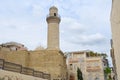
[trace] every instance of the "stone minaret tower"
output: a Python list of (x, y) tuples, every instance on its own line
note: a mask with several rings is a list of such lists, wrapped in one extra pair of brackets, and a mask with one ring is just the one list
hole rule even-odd
[(49, 14), (46, 19), (46, 20), (48, 24), (48, 34), (47, 47), (48, 50), (60, 50), (59, 47), (59, 24), (61, 19), (60, 18), (58, 14), (58, 9), (54, 6), (49, 9)]

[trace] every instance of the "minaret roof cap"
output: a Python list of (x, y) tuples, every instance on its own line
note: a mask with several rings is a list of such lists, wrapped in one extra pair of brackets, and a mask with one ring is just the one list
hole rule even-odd
[(57, 9), (58, 11), (57, 7), (53, 6), (49, 8), (52, 9)]

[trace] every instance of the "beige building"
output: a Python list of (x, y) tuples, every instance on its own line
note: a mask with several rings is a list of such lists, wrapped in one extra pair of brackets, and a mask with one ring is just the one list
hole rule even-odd
[(22, 44), (14, 42), (8, 42), (6, 43), (0, 44), (0, 50), (4, 50), (7, 51), (5, 50), (10, 51), (24, 51), (28, 49)]
[(103, 57), (101, 56), (96, 55), (94, 56), (89, 55), (89, 51), (81, 51), (77, 52), (70, 52), (67, 59), (68, 70), (69, 76), (68, 74), (69, 80), (77, 80), (77, 68), (79, 68), (81, 70), (83, 77), (84, 80), (104, 80), (104, 66), (105, 68), (103, 61)]
[(116, 67), (114, 67), (116, 70), (117, 80), (120, 80), (120, 36), (119, 38), (120, 32), (120, 0), (112, 0), (112, 5), (111, 18), (111, 22), (112, 36), (113, 43), (114, 55), (114, 62), (115, 60), (114, 66)]
[(51, 80), (67, 80), (67, 73), (66, 58), (61, 50), (60, 51), (59, 44), (59, 29), (60, 17), (58, 15), (58, 9), (54, 6), (49, 9), (49, 12), (50, 10), (49, 14), (46, 19), (48, 24), (48, 45), (47, 49), (44, 49), (40, 48), (40, 50), (38, 49), (34, 51), (30, 51), (24, 50), (26, 51), (16, 50), (11, 50), (13, 51), (5, 49), (3, 51), (3, 47), (1, 47), (0, 54), (0, 58), (13, 63), (19, 64), (25, 67), (32, 68), (36, 70), (41, 71), (43, 72), (51, 75)]

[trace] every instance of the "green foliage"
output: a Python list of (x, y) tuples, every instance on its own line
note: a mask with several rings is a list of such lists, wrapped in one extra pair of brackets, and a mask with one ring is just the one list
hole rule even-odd
[(106, 67), (106, 70), (105, 68), (104, 72), (106, 76), (107, 80), (111, 80), (111, 75), (110, 77), (111, 71), (112, 70), (108, 67)]
[(101, 56), (105, 57), (104, 58), (108, 57), (107, 54), (103, 53), (101, 53)]
[(103, 56), (105, 59), (107, 56), (107, 54), (105, 53), (99, 53), (91, 51), (89, 52), (87, 52), (87, 56), (93, 57), (98, 56)]
[(107, 74), (107, 75), (111, 73), (111, 69), (108, 67), (104, 70), (105, 74)]
[(83, 80), (82, 73), (80, 69), (78, 67), (77, 70), (77, 76), (78, 80)]

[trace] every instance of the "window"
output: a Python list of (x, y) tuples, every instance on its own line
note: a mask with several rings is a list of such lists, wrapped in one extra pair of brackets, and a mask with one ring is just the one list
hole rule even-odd
[(56, 13), (54, 13), (54, 16), (56, 16)]
[(71, 63), (70, 66), (70, 70), (72, 70), (73, 65)]

